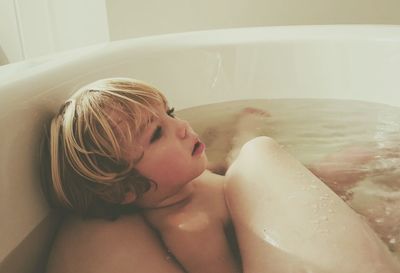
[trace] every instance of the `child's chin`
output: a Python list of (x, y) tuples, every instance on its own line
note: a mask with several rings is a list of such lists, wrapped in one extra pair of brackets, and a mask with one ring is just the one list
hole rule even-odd
[(198, 176), (202, 174), (207, 168), (208, 164), (208, 161), (205, 157), (205, 159), (202, 163), (201, 167), (200, 167), (198, 172)]

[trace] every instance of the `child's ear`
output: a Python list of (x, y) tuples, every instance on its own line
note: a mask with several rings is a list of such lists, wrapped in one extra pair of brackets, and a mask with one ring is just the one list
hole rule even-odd
[(124, 199), (121, 203), (122, 204), (128, 204), (133, 203), (136, 199), (136, 194), (131, 191), (130, 191), (126, 193)]

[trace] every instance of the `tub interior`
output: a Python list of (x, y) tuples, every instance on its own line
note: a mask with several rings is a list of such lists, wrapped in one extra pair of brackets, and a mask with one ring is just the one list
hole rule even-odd
[(1, 205), (0, 210), (4, 220), (0, 222), (1, 237), (0, 260), (0, 272), (40, 272), (61, 216), (48, 208), (41, 193), (39, 171), (40, 160), (38, 148), (45, 124), (58, 108), (79, 86), (100, 78), (118, 76), (137, 78), (157, 86), (178, 110), (204, 104), (247, 99), (307, 98), (361, 100), (400, 106), (400, 79), (397, 74), (400, 69), (400, 26), (305, 26), (300, 27), (274, 27), (220, 30), (159, 36), (121, 41), (104, 44), (29, 61), (4, 66), (0, 68), (0, 127)]

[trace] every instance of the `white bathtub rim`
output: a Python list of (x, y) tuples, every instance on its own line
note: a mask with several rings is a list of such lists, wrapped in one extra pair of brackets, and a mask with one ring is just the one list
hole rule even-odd
[[(20, 81), (40, 73), (63, 65), (90, 59), (95, 58), (102, 54), (110, 54), (116, 51), (131, 49), (148, 51), (181, 50), (188, 48), (219, 46), (237, 44), (246, 44), (258, 42), (301, 41), (363, 41), (386, 42), (400, 42), (400, 25), (297, 25), (295, 26), (275, 26), (206, 30), (166, 34), (120, 40), (107, 43), (103, 43), (81, 48), (44, 56), (2, 66), (0, 66), (0, 87), (10, 84), (16, 81)], [(266, 34), (261, 36), (256, 36), (260, 34)]]

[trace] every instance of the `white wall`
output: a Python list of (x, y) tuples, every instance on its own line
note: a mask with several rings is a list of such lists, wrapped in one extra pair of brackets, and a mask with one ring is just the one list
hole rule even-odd
[[(106, 5), (105, 0), (46, 0), (49, 4), (49, 13), (51, 17), (51, 24), (55, 47), (57, 51), (80, 47), (93, 44), (109, 41), (109, 32)], [(29, 2), (33, 0), (25, 0)]]
[(200, 0), (106, 0), (109, 22), (111, 40), (115, 40), (148, 35), (186, 31), (220, 28), (257, 26), (307, 24), (400, 24), (400, 0), (394, 0)]
[(14, 0), (0, 0), (0, 55), (1, 53), (0, 65), (7, 63), (8, 61), (21, 60), (22, 58), (22, 51), (20, 47), (20, 41), (17, 23), (17, 20), (15, 15)]
[(400, 0), (200, 0), (83, 0), (0, 0), (0, 66), (8, 61), (14, 62), (47, 54), (102, 42), (142, 36), (187, 31), (221, 28), (280, 25), (309, 24), (400, 24)]
[(0, 44), (9, 62), (13, 62), (36, 57), (47, 54), (75, 48), (97, 43), (109, 41), (109, 36), (107, 14), (105, 0), (0, 0)]

